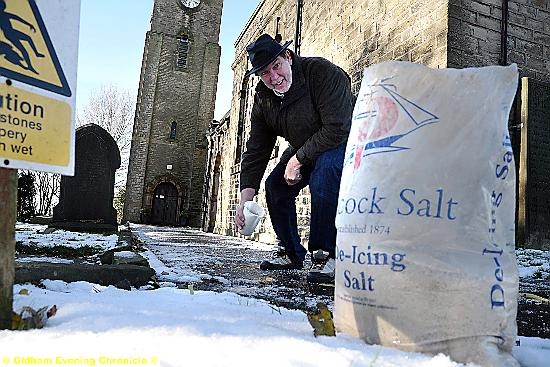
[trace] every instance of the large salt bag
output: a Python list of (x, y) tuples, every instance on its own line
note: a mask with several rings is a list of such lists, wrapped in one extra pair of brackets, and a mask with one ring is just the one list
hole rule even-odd
[(363, 339), (368, 343), (395, 347), (403, 350), (431, 353), (445, 353), (458, 362), (472, 362), (485, 366), (520, 366), (510, 353), (518, 331), (516, 326), (518, 274), (515, 256), (515, 168), (508, 128), (508, 118), (518, 82), (518, 74), (516, 65), (461, 69), (434, 69), (408, 62), (384, 62), (365, 69), (347, 145), (336, 220), (337, 236), (334, 316), (337, 329)]

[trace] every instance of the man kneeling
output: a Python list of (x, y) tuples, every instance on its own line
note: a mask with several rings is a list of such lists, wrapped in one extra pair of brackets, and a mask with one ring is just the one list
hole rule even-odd
[(268, 210), (273, 227), (279, 241), (279, 249), (272, 258), (264, 261), (260, 265), (261, 270), (302, 269), (306, 251), (298, 236), (295, 200), (301, 189), (309, 185), (311, 196), (311, 210), (309, 244), (313, 264), (307, 276), (309, 282), (320, 283), (334, 281), (336, 233), (335, 220), (339, 188), (347, 138), (350, 130), (354, 100), (349, 76), (340, 68), (327, 60), (319, 57), (300, 57), (287, 48), (292, 40), (282, 45), (265, 33), (246, 48), (252, 67), (245, 75), (258, 75), (262, 81), (256, 88), (251, 116), (251, 131), (241, 163), (240, 184), (241, 196), (234, 220), (237, 230), (244, 226), (243, 205), (256, 195), (278, 136), (284, 137), (289, 143), (279, 162), (267, 178), (265, 186)]

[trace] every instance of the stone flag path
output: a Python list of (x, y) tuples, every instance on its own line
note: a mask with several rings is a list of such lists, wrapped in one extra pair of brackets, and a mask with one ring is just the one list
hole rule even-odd
[[(334, 286), (330, 285), (309, 286), (304, 278), (311, 263), (307, 258), (303, 270), (281, 271), (263, 271), (258, 268), (259, 263), (274, 251), (274, 246), (233, 237), (211, 234), (188, 228), (173, 228), (131, 224), (132, 236), (150, 251), (150, 265), (156, 269), (164, 267), (158, 278), (161, 286), (174, 285), (186, 288), (190, 285), (199, 290), (228, 291), (241, 295), (265, 300), (276, 306), (282, 306), (293, 309), (312, 310), (318, 302), (323, 302), (332, 310)], [(518, 301), (518, 325), (519, 335), (550, 338), (550, 304), (521, 296)], [(550, 282), (542, 282), (527, 278), (520, 281), (520, 292), (541, 296), (547, 299), (550, 295)], [(154, 264), (158, 260), (163, 263)]]
[(332, 308), (334, 287), (331, 285), (309, 286), (306, 281), (306, 274), (311, 264), (308, 258), (304, 264), (304, 270), (274, 271), (263, 271), (259, 269), (259, 262), (271, 256), (275, 246), (238, 238), (207, 233), (187, 228), (176, 228), (131, 224), (130, 229), (134, 237), (154, 255), (149, 264), (158, 271), (159, 265), (155, 266), (155, 257), (166, 267), (158, 276), (159, 284), (164, 285), (168, 282), (174, 283), (178, 286), (187, 288), (191, 284), (196, 290), (229, 291), (242, 295), (266, 300), (276, 306), (282, 306), (293, 309), (312, 310), (318, 302), (323, 302)]

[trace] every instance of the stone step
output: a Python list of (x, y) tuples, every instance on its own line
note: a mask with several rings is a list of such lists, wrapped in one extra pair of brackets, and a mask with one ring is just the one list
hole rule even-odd
[(15, 271), (15, 283), (19, 284), (26, 283), (39, 283), (42, 279), (61, 280), (68, 282), (85, 281), (102, 285), (114, 285), (126, 289), (130, 286), (139, 287), (147, 284), (151, 278), (156, 272), (149, 267), (125, 264), (107, 265), (102, 265), (79, 263), (64, 264), (41, 262), (16, 262)]

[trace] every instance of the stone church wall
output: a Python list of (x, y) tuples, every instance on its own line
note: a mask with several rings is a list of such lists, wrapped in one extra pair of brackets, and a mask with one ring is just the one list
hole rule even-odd
[[(327, 0), (303, 1), (300, 50), (301, 56), (323, 56), (344, 68), (352, 78), (353, 92), (358, 93), (363, 70), (366, 66), (387, 60), (402, 60), (420, 63), (433, 67), (462, 67), (498, 64), (501, 51), (500, 32), (502, 0), (401, 1), (397, 0), (376, 1), (358, 0), (331, 1)], [(226, 130), (217, 137), (217, 149), (224, 152), (219, 156), (219, 192), (224, 194), (217, 196), (214, 232), (236, 236), (232, 222), (235, 207), (239, 201), (239, 162), (249, 129), (249, 117), (254, 87), (260, 78), (254, 77), (243, 81), (244, 72), (249, 68), (245, 51), (246, 45), (265, 32), (275, 35), (278, 31), (284, 40), (295, 40), (297, 0), (263, 0), (258, 6), (235, 43), (235, 51), (232, 105)], [(534, 76), (541, 80), (548, 80), (550, 71), (550, 33), (549, 2), (537, 0), (510, 0), (507, 45), (507, 63), (517, 62), (523, 76)], [(309, 215), (309, 196), (306, 188), (297, 200), (299, 229), (303, 239), (307, 243)], [(255, 235), (255, 239), (267, 242), (275, 240), (268, 217), (260, 226), (260, 233)], [(284, 141), (279, 141), (266, 172), (275, 165), (285, 146)], [(262, 182), (258, 202), (265, 207)]]
[[(449, 33), (449, 67), (474, 67), (500, 63), (501, 49), (501, 34), (502, 0), (473, 0), (467, 1), (451, 0), (449, 7), (449, 27), (454, 31)], [(550, 81), (550, 1), (544, 0), (509, 0), (508, 5), (507, 42), (506, 63), (517, 63), (521, 77), (530, 77), (540, 81), (546, 82)]]
[(389, 60), (400, 60), (421, 63), (434, 67), (445, 67), (447, 60), (446, 56), (447, 42), (447, 7), (445, 1), (401, 1), (397, 0), (381, 1), (359, 1), (347, 0), (339, 2), (337, 6), (330, 0), (305, 1), (302, 37), (301, 54), (323, 56), (345, 69), (352, 78), (354, 92), (358, 92), (363, 70), (368, 65)]
[[(161, 43), (161, 39), (160, 35), (149, 32), (146, 35), (139, 87), (134, 122), (134, 127), (129, 163), (136, 168), (128, 170), (126, 194), (123, 219), (135, 222), (140, 221), (144, 188), (144, 182), (143, 177), (147, 161), (148, 146), (151, 129), (154, 94), (157, 75), (158, 71), (155, 67), (159, 62)], [(140, 122), (139, 127), (136, 127), (138, 121)]]

